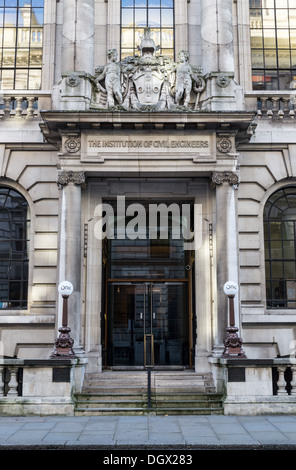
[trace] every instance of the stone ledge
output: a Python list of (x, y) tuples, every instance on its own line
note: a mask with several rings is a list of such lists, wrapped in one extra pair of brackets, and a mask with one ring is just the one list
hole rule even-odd
[(32, 398), (26, 397), (18, 397), (12, 398), (6, 397), (8, 398), (0, 398), (0, 415), (16, 416), (37, 415), (37, 416), (44, 415), (58, 415), (69, 416), (74, 415), (74, 404), (71, 398), (57, 397), (50, 398), (50, 397), (43, 398), (43, 397)]
[(280, 314), (279, 313), (275, 314), (267, 313), (263, 314), (251, 313), (242, 313), (242, 325), (249, 325), (268, 326), (276, 324), (278, 326), (280, 323), (284, 326), (291, 324), (295, 325), (296, 321), (296, 316), (294, 312), (288, 313), (284, 312)]
[(237, 396), (226, 397), (223, 404), (225, 415), (238, 415), (251, 416), (267, 414), (296, 415), (296, 410), (295, 406), (296, 402), (296, 396), (284, 396), (286, 397), (278, 396), (249, 396), (245, 397)]
[(49, 325), (51, 326), (55, 324), (55, 315), (18, 315), (15, 314), (11, 315), (0, 315), (0, 325), (10, 325), (8, 326), (22, 324), (38, 325)]
[(235, 366), (239, 367), (243, 366), (247, 367), (248, 366), (260, 367), (270, 366), (274, 365), (274, 359), (258, 359), (238, 358), (233, 358), (229, 359), (221, 358), (220, 359), (219, 361), (221, 365), (230, 366)]

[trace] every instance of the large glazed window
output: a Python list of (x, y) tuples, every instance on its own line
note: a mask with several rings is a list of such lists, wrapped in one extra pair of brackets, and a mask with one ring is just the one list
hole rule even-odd
[(296, 187), (288, 187), (278, 191), (271, 195), (266, 204), (264, 211), (265, 256), (266, 270), (266, 288), (267, 306), (270, 308), (296, 308), (296, 268), (295, 247), (296, 225)]
[(44, 0), (0, 0), (0, 77), (2, 89), (41, 89), (41, 84), (42, 57), (43, 35), (43, 8)]
[(292, 80), (296, 79), (296, 0), (250, 0), (250, 19), (253, 86), (253, 90), (281, 90), (288, 89)]
[(151, 27), (151, 35), (156, 45), (161, 47), (157, 53), (174, 58), (174, 0), (121, 0), (121, 58), (128, 56), (133, 56), (138, 53), (137, 47), (140, 45), (142, 36), (144, 32), (145, 27)]
[(29, 222), (28, 215), (28, 204), (22, 195), (13, 189), (5, 187), (0, 187), (0, 309), (23, 309), (27, 307), (28, 273), (28, 226)]

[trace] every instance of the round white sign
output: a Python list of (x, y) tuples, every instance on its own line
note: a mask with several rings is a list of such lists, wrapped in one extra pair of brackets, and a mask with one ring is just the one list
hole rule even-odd
[(224, 285), (223, 290), (224, 288), (224, 293), (227, 295), (235, 295), (238, 291), (238, 285), (233, 281), (227, 281)]
[(60, 283), (58, 287), (58, 292), (59, 290), (60, 295), (68, 295), (68, 296), (72, 294), (74, 289), (72, 283), (68, 281), (64, 281)]

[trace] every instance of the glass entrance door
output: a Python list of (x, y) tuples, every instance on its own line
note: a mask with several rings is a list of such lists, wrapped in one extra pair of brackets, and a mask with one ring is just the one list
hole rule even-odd
[(186, 282), (150, 282), (127, 283), (123, 282), (113, 282), (109, 284), (108, 291), (107, 353), (108, 365), (117, 366), (143, 366), (145, 361), (145, 340), (153, 338), (153, 357), (155, 366), (166, 366), (181, 365), (185, 366), (189, 364), (189, 329), (188, 306), (188, 286)]

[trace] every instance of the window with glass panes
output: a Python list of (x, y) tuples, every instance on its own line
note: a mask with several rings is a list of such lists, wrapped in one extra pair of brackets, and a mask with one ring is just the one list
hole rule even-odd
[(29, 222), (28, 211), (28, 204), (24, 197), (18, 192), (11, 188), (5, 187), (0, 187), (0, 309), (23, 309), (27, 307), (28, 273), (28, 254), (29, 250), (28, 229)]
[(280, 90), (289, 89), (291, 81), (296, 79), (296, 0), (250, 0), (250, 19), (251, 41), (252, 66), (253, 86), (253, 90)]
[(295, 255), (296, 227), (296, 187), (286, 187), (272, 194), (269, 198), (265, 206), (264, 213), (265, 259), (266, 283), (266, 291), (267, 307), (272, 308), (296, 308), (296, 259)]
[(0, 0), (0, 84), (2, 89), (41, 89), (41, 84), (42, 55), (43, 35), (43, 12), (44, 0)]
[(137, 48), (141, 42), (141, 36), (143, 35), (145, 27), (150, 27), (151, 31), (151, 36), (154, 41), (156, 46), (159, 46), (157, 53), (174, 58), (174, 0), (121, 0), (121, 58), (129, 56), (133, 56), (139, 53)]

